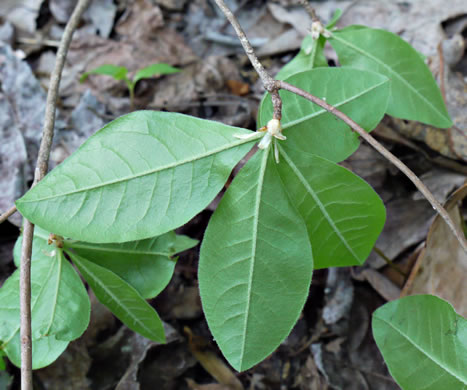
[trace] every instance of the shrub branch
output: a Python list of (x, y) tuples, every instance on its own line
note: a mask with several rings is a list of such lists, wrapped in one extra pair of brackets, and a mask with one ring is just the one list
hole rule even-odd
[[(407, 166), (360, 126), (346, 115), (333, 106), (327, 103), (323, 100), (303, 90), (286, 82), (273, 79), (267, 72), (260, 62), (239, 23), (235, 15), (229, 9), (222, 0), (215, 0), (218, 5), (232, 25), (247, 55), (256, 71), (262, 80), (264, 88), (271, 93), (273, 102), (277, 101), (278, 90), (283, 89), (300, 96), (316, 104), (343, 121), (363, 138), (368, 143), (408, 177), (416, 187), (424, 196), (436, 211), (444, 220), (459, 242), (464, 251), (467, 253), (467, 242), (464, 235), (452, 220), (447, 212), (423, 183)], [(274, 115), (277, 116), (277, 109), (274, 105)]]
[[(83, 13), (84, 13), (91, 0), (79, 0), (65, 28), (57, 53), (55, 66), (51, 76), (49, 88), (47, 96), (45, 118), (42, 138), (39, 150), (34, 177), (33, 186), (43, 178), (47, 174), (49, 157), (51, 148), (54, 130), (56, 108), (59, 86), (63, 69), (73, 33), (76, 29)], [(24, 224), (23, 237), (21, 253), (20, 276), (20, 321), (21, 331), (20, 335), (21, 345), (21, 390), (33, 390), (32, 373), (32, 348), (31, 325), (31, 261), (32, 245), (34, 230), (34, 225), (25, 218)]]
[(0, 224), (4, 222), (17, 211), (17, 209), (15, 205), (14, 205), (11, 207), (6, 211), (0, 215)]
[(246, 54), (261, 80), (265, 89), (271, 93), (274, 110), (274, 119), (281, 119), (281, 111), (282, 103), (279, 94), (277, 93), (278, 89), (276, 81), (266, 70), (258, 58), (251, 44), (236, 17), (232, 11), (228, 7), (223, 0), (214, 0), (229, 21), (234, 29), (239, 39)]

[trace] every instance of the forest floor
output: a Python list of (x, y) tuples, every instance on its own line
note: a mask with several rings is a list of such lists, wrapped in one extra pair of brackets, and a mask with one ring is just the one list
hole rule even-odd
[[(136, 335), (118, 321), (92, 296), (91, 324), (84, 336), (73, 342), (54, 364), (34, 372), (35, 389), (123, 390), (150, 389), (172, 390), (281, 389), (314, 390), (387, 390), (400, 389), (389, 374), (371, 334), (371, 313), (384, 303), (405, 294), (432, 293), (447, 298), (465, 317), (467, 309), (459, 297), (467, 297), (467, 283), (462, 291), (450, 292), (449, 286), (457, 280), (467, 279), (467, 270), (459, 265), (466, 259), (446, 230), (434, 224), (435, 212), (405, 177), (365, 143), (343, 165), (373, 185), (387, 207), (387, 224), (365, 266), (315, 271), (306, 307), (291, 334), (268, 359), (240, 375), (228, 366), (215, 344), (203, 316), (197, 284), (198, 246), (181, 254), (171, 284), (152, 302), (166, 325), (168, 344), (160, 345)], [(130, 102), (126, 85), (107, 76), (93, 75), (80, 84), (80, 75), (102, 64), (126, 66), (131, 74), (152, 63), (165, 63), (181, 68), (181, 73), (141, 80), (136, 86), (136, 109), (175, 111), (255, 130), (257, 110), (264, 91), (230, 26), (211, 0), (94, 0), (74, 37), (61, 82), (59, 108), (50, 166), (55, 167), (104, 124), (130, 111)], [(329, 1), (312, 2), (325, 23), (339, 7), (344, 13), (337, 26), (361, 24), (398, 33), (423, 54), (443, 92), (455, 126), (447, 131), (411, 122), (386, 117), (373, 134), (419, 175), (442, 204), (456, 191), (462, 201), (467, 175), (467, 56), (467, 5), (465, 0), (451, 0), (448, 7), (442, 0), (372, 1)], [(75, 0), (1, 0), (0, 5), (0, 211), (8, 210), (30, 185), (42, 129), (46, 93), (58, 43)], [(258, 1), (229, 1), (264, 64), (273, 75), (294, 57), (310, 27), (310, 17), (295, 0)], [(0, 227), (0, 286), (13, 271), (12, 248), (18, 236), (22, 217), (17, 213)], [(220, 199), (219, 195), (209, 207), (177, 231), (200, 240)], [(0, 390), (18, 389), (19, 370), (10, 364), (0, 374)], [(329, 46), (324, 50), (330, 66), (337, 66), (337, 57)], [(452, 211), (466, 217), (465, 208), (455, 206)]]

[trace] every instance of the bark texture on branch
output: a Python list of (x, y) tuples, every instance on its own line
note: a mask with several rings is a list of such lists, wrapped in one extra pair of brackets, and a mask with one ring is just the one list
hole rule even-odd
[[(34, 178), (33, 186), (45, 176), (47, 172), (50, 152), (53, 138), (55, 121), (56, 107), (61, 76), (72, 37), (72, 36), (78, 25), (82, 15), (90, 3), (90, 0), (79, 0), (65, 28), (57, 53), (55, 66), (52, 73), (47, 97), (45, 117), (41, 143), (39, 149)], [(21, 390), (33, 390), (32, 371), (32, 345), (31, 322), (31, 262), (32, 244), (34, 232), (34, 225), (25, 219), (24, 223), (22, 247), (21, 252), (20, 275), (20, 325), (21, 355)]]

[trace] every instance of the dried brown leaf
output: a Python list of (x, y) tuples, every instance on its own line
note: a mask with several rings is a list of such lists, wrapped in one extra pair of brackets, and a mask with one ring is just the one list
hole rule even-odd
[[(465, 281), (467, 278), (467, 255), (460, 246), (458, 242), (442, 219), (437, 216), (434, 221), (429, 231), (426, 244), (426, 249), (421, 253), (410, 279), (411, 283), (406, 286), (402, 295), (425, 294), (433, 294), (441, 297), (449, 301), (460, 315), (467, 316), (467, 285)], [(444, 206), (456, 224), (461, 225), (461, 216), (458, 203), (467, 197), (467, 183), (454, 193)]]

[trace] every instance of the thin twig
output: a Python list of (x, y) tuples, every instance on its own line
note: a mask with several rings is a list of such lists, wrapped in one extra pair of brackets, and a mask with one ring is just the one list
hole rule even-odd
[(408, 167), (374, 138), (348, 116), (329, 104), (323, 100), (284, 81), (279, 81), (280, 88), (298, 95), (316, 104), (332, 114), (342, 120), (363, 138), (368, 143), (375, 149), (404, 173), (424, 196), (444, 220), (459, 242), (467, 254), (467, 242), (463, 234), (452, 220), (447, 212), (423, 183)]
[(446, 104), (446, 100), (445, 81), (445, 72), (444, 55), (443, 51), (442, 42), (440, 42), (437, 47), (438, 54), (439, 58), (439, 69), (440, 87), (441, 93), (445, 104)]
[(383, 259), (386, 263), (386, 264), (397, 272), (402, 276), (405, 278), (407, 278), (407, 274), (396, 264), (388, 257), (385, 254), (382, 250), (375, 246), (373, 247), (373, 251)]
[(263, 84), (263, 86), (267, 91), (271, 93), (272, 98), (273, 110), (275, 119), (280, 119), (282, 115), (281, 114), (282, 102), (278, 92), (278, 85), (272, 76), (268, 73), (259, 60), (251, 44), (236, 17), (228, 7), (223, 0), (215, 0), (215, 1), (233, 27), (242, 45), (242, 46), (250, 61), (260, 78)]
[(36, 45), (54, 47), (59, 47), (60, 42), (53, 40), (37, 38), (39, 39), (33, 39), (20, 37), (15, 40), (19, 43), (30, 45)]
[(300, 3), (311, 18), (313, 22), (319, 21), (319, 19), (314, 8), (311, 5), (308, 0), (300, 0)]
[[(76, 29), (83, 13), (89, 4), (91, 0), (79, 0), (65, 28), (57, 53), (55, 67), (52, 73), (47, 97), (45, 118), (42, 138), (38, 154), (34, 178), (33, 186), (38, 182), (46, 175), (48, 168), (48, 163), (52, 142), (54, 130), (56, 107), (60, 80), (66, 57), (71, 41), (73, 33)], [(21, 345), (21, 390), (33, 390), (32, 373), (32, 348), (31, 325), (31, 261), (32, 245), (34, 230), (34, 225), (25, 218), (21, 253), (20, 276), (20, 305)]]
[(13, 206), (2, 214), (0, 216), (0, 224), (6, 221), (10, 216), (14, 214), (17, 210), (16, 206), (15, 205)]
[(261, 79), (265, 89), (269, 92), (276, 90), (276, 85), (274, 80), (271, 76), (265, 69), (259, 60), (255, 53), (253, 48), (245, 34), (236, 17), (232, 12), (227, 6), (223, 0), (215, 0), (216, 3), (230, 22), (234, 29), (242, 45), (244, 50), (253, 66)]

